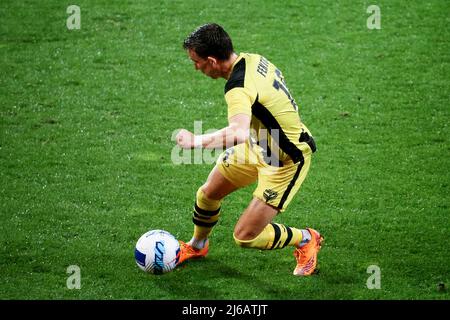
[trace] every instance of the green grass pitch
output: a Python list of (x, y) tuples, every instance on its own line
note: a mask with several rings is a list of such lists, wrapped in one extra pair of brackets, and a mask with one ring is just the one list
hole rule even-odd
[[(80, 30), (68, 30), (66, 25), (68, 1), (2, 1), (0, 8), (0, 179), (0, 299), (265, 299), (269, 300), (294, 299), (449, 299), (450, 271), (449, 170), (450, 160), (450, 6), (448, 1), (199, 1), (126, 1), (73, 1), (81, 10)], [(308, 177), (290, 207), (275, 221), (297, 227), (311, 226), (321, 231), (327, 240), (319, 255), (319, 274), (305, 278), (292, 276), (295, 261), (290, 248), (274, 251), (247, 250), (236, 247), (232, 238), (233, 226), (251, 198), (253, 187), (238, 191), (224, 201), (222, 217), (211, 238), (211, 250), (207, 259), (190, 262), (163, 276), (151, 276), (139, 270), (134, 262), (134, 245), (141, 234), (151, 229), (165, 229), (184, 241), (192, 237), (191, 211), (196, 191), (210, 172), (213, 164), (175, 164), (170, 160), (174, 144), (172, 133), (179, 128), (193, 129), (194, 121), (203, 121), (203, 130), (222, 128), (226, 123), (226, 108), (223, 96), (224, 79), (214, 81), (195, 71), (182, 47), (183, 38), (197, 26), (207, 22), (221, 23), (231, 36), (237, 52), (254, 52), (264, 55), (282, 70), (290, 90), (300, 106), (301, 117), (315, 136), (318, 147)], [(381, 29), (367, 29), (368, 7), (374, 3), (380, 7)], [(80, 289), (67, 289), (68, 266), (80, 267)], [(369, 266), (380, 267), (380, 289), (368, 289)]]

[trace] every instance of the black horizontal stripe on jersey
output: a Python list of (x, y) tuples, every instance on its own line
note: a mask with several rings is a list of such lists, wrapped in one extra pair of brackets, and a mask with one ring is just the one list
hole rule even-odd
[(242, 58), (234, 67), (230, 76), (228, 80), (225, 85), (225, 94), (232, 89), (238, 87), (244, 87), (245, 75), (246, 67), (246, 63), (244, 58)]
[(280, 125), (276, 119), (268, 109), (258, 101), (258, 95), (255, 102), (252, 106), (252, 113), (267, 129), (269, 134), (271, 134), (271, 131), (275, 129), (279, 131), (278, 140), (274, 139), (283, 152), (289, 155), (294, 162), (295, 163), (304, 161), (303, 155), (300, 149), (292, 142), (291, 142), (282, 129)]

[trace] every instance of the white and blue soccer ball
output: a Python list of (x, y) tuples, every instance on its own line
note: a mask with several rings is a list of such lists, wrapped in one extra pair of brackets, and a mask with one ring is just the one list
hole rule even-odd
[(141, 236), (138, 240), (135, 247), (135, 261), (140, 269), (149, 273), (156, 274), (161, 274), (166, 273), (174, 269), (178, 262), (180, 247), (178, 240), (170, 233), (164, 230), (150, 230)]

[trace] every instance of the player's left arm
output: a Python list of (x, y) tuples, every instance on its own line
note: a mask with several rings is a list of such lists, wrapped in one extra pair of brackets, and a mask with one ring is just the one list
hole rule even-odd
[(185, 149), (189, 149), (197, 147), (211, 149), (227, 147), (225, 148), (244, 142), (249, 138), (249, 130), (251, 118), (248, 114), (241, 113), (230, 117), (228, 126), (212, 133), (201, 135), (195, 135), (190, 131), (183, 129), (177, 134), (176, 139), (178, 145)]

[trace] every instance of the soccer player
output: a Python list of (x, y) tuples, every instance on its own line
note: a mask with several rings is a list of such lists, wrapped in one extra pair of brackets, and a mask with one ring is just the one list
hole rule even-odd
[(301, 121), (298, 112), (298, 107), (287, 87), (281, 71), (263, 56), (249, 53), (235, 53), (230, 37), (220, 25), (211, 23), (199, 27), (185, 39), (183, 45), (194, 65), (195, 69), (214, 79), (223, 78), (227, 80), (225, 87), (225, 98), (228, 108), (228, 126), (210, 134), (196, 135), (185, 129), (180, 130), (176, 137), (177, 144), (183, 148), (228, 148), (219, 157), (205, 184), (197, 190), (193, 214), (194, 232), (191, 240), (187, 243), (180, 241), (181, 248), (179, 258), (179, 264), (188, 259), (204, 257), (208, 254), (209, 242), (208, 238), (219, 219), (222, 200), (229, 194), (238, 189), (257, 182), (256, 188), (253, 193), (253, 198), (236, 223), (233, 236), (237, 245), (246, 248), (253, 248), (270, 250), (292, 246), (297, 264), (293, 273), (299, 276), (311, 275), (316, 267), (317, 257), (323, 238), (318, 231), (310, 228), (300, 229), (273, 222), (276, 215), (285, 210), (300, 187), (306, 176), (310, 166), (312, 154), (316, 149), (312, 134)]

